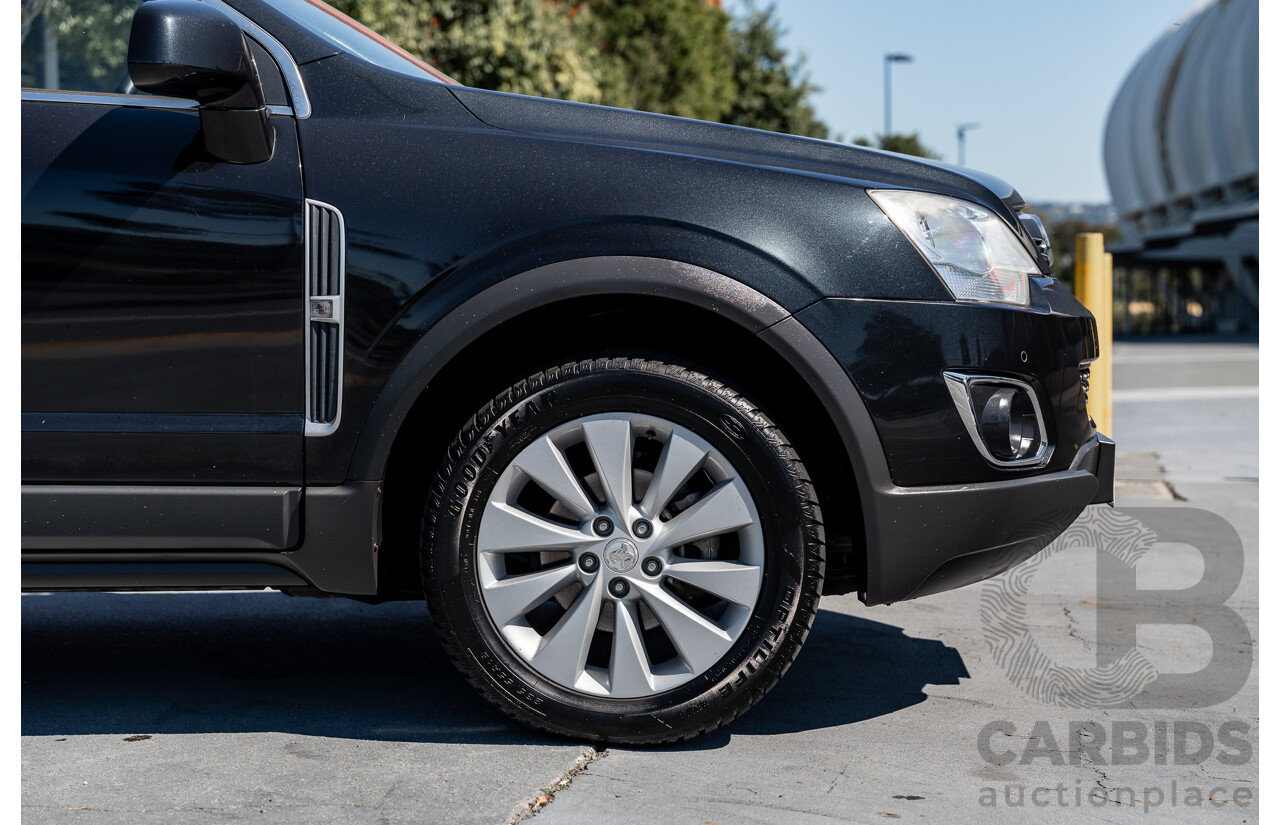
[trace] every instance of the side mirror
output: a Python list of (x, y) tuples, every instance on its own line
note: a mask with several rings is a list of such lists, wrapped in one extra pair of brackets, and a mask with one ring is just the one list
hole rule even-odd
[(128, 65), (131, 79), (138, 89), (150, 93), (197, 100), (205, 146), (209, 153), (229, 163), (262, 163), (271, 157), (276, 137), (252, 55), (240, 27), (218, 9), (197, 0), (147, 0), (135, 11), (129, 40)]

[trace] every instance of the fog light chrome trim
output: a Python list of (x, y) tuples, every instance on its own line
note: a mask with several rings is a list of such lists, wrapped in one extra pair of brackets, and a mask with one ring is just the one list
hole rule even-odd
[[(1031, 385), (1020, 380), (997, 376), (965, 374), (944, 370), (943, 375), (956, 408), (974, 445), (986, 461), (996, 467), (1004, 469), (1019, 469), (1043, 467), (1049, 462), (1052, 451), (1038, 397)], [(1034, 455), (1020, 459), (1001, 459), (992, 453), (981, 436), (978, 425), (978, 412), (975, 408), (970, 389), (974, 385), (991, 385), (1016, 388), (1024, 392), (1030, 401), (1035, 418), (1040, 444)]]

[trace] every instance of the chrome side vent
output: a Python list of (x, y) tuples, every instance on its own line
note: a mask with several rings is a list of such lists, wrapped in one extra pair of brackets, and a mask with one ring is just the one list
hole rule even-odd
[(307, 199), (305, 209), (305, 248), (307, 295), (306, 308), (308, 328), (307, 345), (306, 434), (310, 436), (328, 435), (337, 428), (341, 413), (343, 373), (343, 294), (345, 283), (345, 226), (341, 213), (331, 205)]

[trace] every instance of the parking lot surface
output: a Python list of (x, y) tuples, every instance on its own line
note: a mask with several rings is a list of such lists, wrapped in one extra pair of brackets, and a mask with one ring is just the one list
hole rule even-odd
[[(915, 821), (972, 822), (1149, 821), (1163, 813), (1180, 821), (1256, 822), (1257, 805), (1258, 349), (1251, 344), (1117, 343), (1115, 435), (1121, 455), (1118, 506), (1099, 524), (1156, 531), (1135, 568), (1138, 591), (1128, 603), (1110, 604), (1099, 589), (1113, 594), (1100, 549), (1078, 540), (1029, 563), (1020, 582), (1027, 635), (1056, 670), (1020, 672), (998, 645), (1006, 616), (993, 582), (888, 607), (865, 609), (853, 595), (824, 599), (806, 647), (781, 684), (756, 708), (727, 728), (677, 747), (600, 749), (530, 733), (490, 708), (458, 677), (434, 637), (424, 605), (292, 599), (276, 593), (154, 594), (32, 594), (22, 597), (22, 801), (24, 822), (251, 822), (503, 823), (529, 816), (541, 823), (789, 823)], [(1125, 609), (1150, 617), (1160, 612), (1199, 625), (1139, 625), (1131, 655), (1163, 680), (1105, 703), (1081, 700), (1089, 673), (1110, 665), (1110, 685), (1128, 678), (1114, 661), (1124, 649)], [(1178, 591), (1234, 584), (1222, 596), (1232, 621), (1210, 595), (1188, 601)], [(1057, 682), (1078, 689), (1074, 701), (1047, 700)], [(1104, 732), (1107, 742), (1079, 741), (1081, 729)]]

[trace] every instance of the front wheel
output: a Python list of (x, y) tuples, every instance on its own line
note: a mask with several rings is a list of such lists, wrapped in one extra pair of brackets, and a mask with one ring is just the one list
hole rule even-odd
[(458, 667), (485, 697), (515, 718), (547, 731), (598, 741), (653, 743), (681, 740), (723, 725), (748, 709), (783, 675), (811, 627), (823, 576), (824, 535), (816, 497), (801, 461), (778, 428), (741, 394), (700, 372), (656, 360), (612, 357), (575, 362), (538, 373), (499, 394), (476, 414), (451, 445), (433, 486), (425, 514), (422, 552), (425, 589), (437, 632)]

